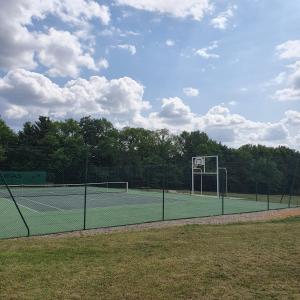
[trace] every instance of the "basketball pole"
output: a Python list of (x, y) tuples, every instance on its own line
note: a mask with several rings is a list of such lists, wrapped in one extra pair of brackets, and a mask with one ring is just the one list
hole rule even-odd
[(203, 194), (203, 179), (202, 170), (200, 171), (201, 173), (201, 197)]
[(194, 158), (192, 158), (192, 195), (194, 195)]

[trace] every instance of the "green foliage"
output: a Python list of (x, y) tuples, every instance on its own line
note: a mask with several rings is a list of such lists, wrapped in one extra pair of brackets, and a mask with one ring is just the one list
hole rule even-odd
[[(134, 128), (126, 127), (122, 129), (115, 128), (112, 123), (105, 119), (96, 119), (89, 117), (85, 117), (78, 121), (71, 119), (58, 122), (42, 116), (35, 123), (27, 122), (17, 135), (0, 118), (0, 169), (8, 171), (12, 170), (25, 171), (46, 171), (48, 175), (48, 181), (57, 183), (66, 182), (82, 182), (85, 177), (86, 158), (88, 152), (89, 181), (118, 180), (130, 181), (132, 185), (140, 185), (146, 187), (161, 187), (163, 180), (169, 189), (175, 188), (190, 189), (191, 156), (200, 155), (219, 155), (221, 167), (227, 167), (229, 175), (229, 187), (232, 192), (254, 192), (258, 188), (260, 193), (288, 193), (291, 189), (300, 191), (300, 164), (297, 172), (297, 163), (300, 159), (300, 152), (284, 147), (272, 148), (259, 145), (245, 145), (237, 149), (232, 149), (212, 140), (204, 133), (199, 131), (189, 132), (185, 131), (177, 135), (171, 133), (165, 129), (153, 131), (141, 128)], [(208, 180), (208, 187), (213, 191), (213, 182)]]
[(0, 162), (5, 160), (6, 158), (6, 153), (5, 149), (8, 144), (13, 145), (16, 141), (17, 137), (15, 133), (8, 127), (2, 119), (0, 119)]

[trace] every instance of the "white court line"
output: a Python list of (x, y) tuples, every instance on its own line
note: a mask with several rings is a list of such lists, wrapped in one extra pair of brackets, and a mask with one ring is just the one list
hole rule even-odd
[[(41, 213), (41, 212), (35, 210), (26, 206), (22, 205), (17, 202), (17, 205), (23, 207), (36, 213), (42, 214)], [(13, 203), (13, 200), (9, 200), (5, 198), (0, 198), (7, 201), (8, 202), (12, 201)]]
[(37, 203), (41, 205), (53, 208), (60, 211), (64, 211), (64, 210), (57, 207), (46, 204), (36, 201), (30, 199), (25, 197), (20, 197), (22, 200), (22, 198), (26, 200), (30, 201), (34, 203)]

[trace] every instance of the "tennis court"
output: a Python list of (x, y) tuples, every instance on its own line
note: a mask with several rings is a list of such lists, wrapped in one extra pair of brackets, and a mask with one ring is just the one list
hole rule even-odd
[[(190, 218), (226, 214), (259, 211), (270, 209), (278, 209), (296, 205), (295, 199), (287, 203), (280, 203), (276, 197), (270, 197), (268, 202), (262, 195), (258, 201), (249, 195), (237, 195), (221, 198), (209, 195), (192, 195), (188, 193), (172, 191), (165, 192), (158, 190), (128, 189), (128, 183), (124, 182), (109, 183), (61, 185), (11, 186), (10, 189), (30, 229), (30, 234), (34, 235), (79, 230), (83, 229), (85, 224), (85, 229), (124, 225), (172, 219)], [(1, 187), (0, 192), (0, 238), (19, 236), (26, 236), (27, 232), (8, 191), (5, 187)]]

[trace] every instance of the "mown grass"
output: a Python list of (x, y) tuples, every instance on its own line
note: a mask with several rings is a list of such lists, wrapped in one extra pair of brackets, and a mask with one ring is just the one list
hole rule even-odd
[(277, 222), (215, 226), (203, 225), (190, 225), (165, 229), (136, 232), (126, 232), (77, 237), (34, 238), (0, 241), (0, 299), (255, 299), (300, 299), (300, 217)]

